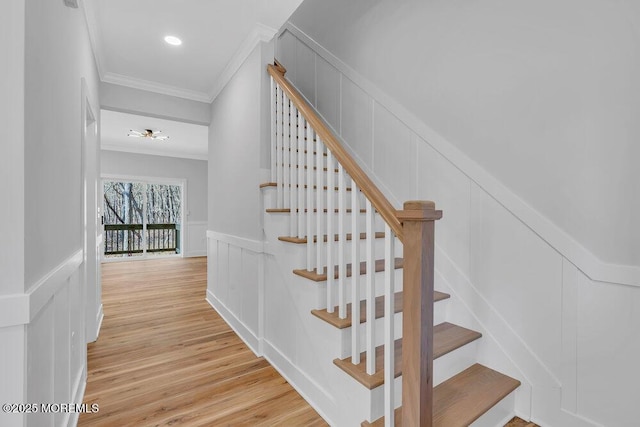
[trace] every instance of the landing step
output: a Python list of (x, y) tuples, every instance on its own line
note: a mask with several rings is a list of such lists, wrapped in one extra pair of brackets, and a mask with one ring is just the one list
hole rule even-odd
[[(351, 327), (352, 324), (351, 313), (352, 304), (348, 303), (346, 309), (346, 318), (343, 319), (339, 318), (338, 307), (335, 307), (334, 312), (330, 313), (325, 309), (317, 310), (312, 310), (312, 314), (334, 326), (340, 329)], [(384, 317), (384, 296), (378, 296), (375, 300), (375, 317), (376, 319)], [(403, 304), (403, 296), (402, 292), (395, 293), (394, 308), (394, 312), (397, 313), (402, 312)], [(362, 300), (360, 303), (360, 323), (366, 322), (366, 300)], [(440, 301), (449, 298), (451, 295), (442, 292), (434, 291), (434, 302)]]
[[(318, 274), (316, 269), (311, 271), (302, 269), (294, 270), (293, 273), (302, 277), (318, 282), (327, 280), (327, 268), (325, 267), (322, 274)], [(385, 270), (384, 259), (375, 260), (375, 272), (381, 272)], [(395, 258), (395, 269), (403, 268), (403, 258)], [(360, 262), (360, 275), (366, 274), (366, 262)], [(346, 277), (350, 277), (352, 274), (351, 264), (346, 264)], [(339, 267), (335, 265), (334, 272), (334, 278), (339, 279)]]
[[(273, 182), (265, 182), (267, 183), (263, 183), (259, 186), (262, 190), (262, 188), (271, 187), (277, 187), (277, 183)], [(312, 187), (315, 191), (318, 188), (316, 184)], [(352, 190), (353, 189), (349, 188), (344, 189), (349, 192), (352, 191)], [(339, 187), (335, 186), (337, 187), (334, 187), (335, 191), (339, 191)], [(323, 189), (326, 190), (328, 189), (328, 186), (323, 186)], [(305, 184), (303, 187), (306, 189), (309, 187)], [(301, 187), (299, 185), (295, 185), (296, 189), (297, 188)], [(291, 187), (291, 185), (288, 186)]]
[[(479, 364), (474, 365), (434, 388), (433, 395), (433, 427), (463, 427), (468, 426), (517, 388), (521, 383), (517, 380)], [(375, 426), (384, 426), (384, 416), (372, 423), (363, 422), (362, 427)], [(395, 426), (402, 426), (401, 407), (395, 410)]]
[[(307, 244), (307, 238), (305, 237), (300, 238), (298, 237), (280, 236), (278, 240), (290, 243), (301, 244)], [(386, 237), (384, 232), (375, 232), (375, 239)], [(352, 240), (352, 234), (347, 232), (346, 236), (346, 240), (348, 241)], [(366, 233), (360, 233), (360, 239), (362, 240), (366, 239)], [(339, 241), (339, 235), (335, 233), (334, 237), (334, 241)], [(317, 235), (313, 235), (313, 241), (315, 244), (318, 240)], [(328, 236), (324, 234), (323, 238), (323, 242), (327, 242)]]
[[(292, 209), (288, 208), (270, 208), (265, 210), (268, 213), (290, 213)], [(366, 209), (360, 209), (360, 213), (366, 213)], [(351, 213), (352, 209), (348, 208), (350, 209), (346, 209), (346, 213)], [(340, 211), (337, 207), (334, 211), (335, 213), (339, 213)], [(328, 209), (324, 208), (322, 212), (327, 213)], [(313, 209), (313, 213), (317, 213), (317, 209)], [(309, 209), (304, 209), (305, 214), (308, 210)], [(299, 212), (298, 208), (297, 210), (296, 208), (295, 212)]]
[[(284, 166), (285, 168), (298, 169), (300, 168), (300, 166), (296, 164), (288, 164), (290, 165), (285, 164), (281, 164), (277, 166)], [(321, 168), (324, 172), (328, 172), (330, 170), (326, 167)], [(334, 167), (333, 172), (335, 173), (339, 173), (339, 169)], [(318, 167), (314, 166), (313, 165), (312, 170), (317, 171)], [(309, 168), (307, 165), (302, 166), (305, 170)]]
[[(434, 360), (481, 337), (481, 333), (446, 322), (434, 326)], [(376, 349), (376, 373), (372, 375), (366, 374), (366, 353), (361, 353), (361, 362), (355, 366), (351, 361), (351, 357), (343, 359), (335, 359), (334, 363), (352, 377), (369, 389), (372, 389), (384, 384), (384, 346), (378, 346)], [(395, 377), (402, 375), (402, 338), (395, 340), (395, 356), (394, 365)]]

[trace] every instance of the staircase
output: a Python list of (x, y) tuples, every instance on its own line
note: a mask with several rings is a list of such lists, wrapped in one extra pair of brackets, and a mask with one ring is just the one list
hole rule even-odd
[(334, 368), (343, 371), (345, 381), (354, 381), (366, 393), (383, 393), (383, 409), (374, 405), (362, 421), (363, 426), (410, 426), (467, 426), (477, 421), (491, 426), (491, 417), (482, 422), (482, 417), (518, 387), (520, 382), (478, 363), (469, 362), (473, 357), (473, 344), (482, 338), (481, 333), (446, 321), (446, 304), (451, 303), (449, 294), (434, 290), (433, 252), (434, 224), (442, 215), (432, 202), (406, 202), (403, 211), (395, 209), (339, 143), (315, 112), (284, 76), (285, 70), (277, 63), (268, 67), (272, 80), (272, 126), (271, 181), (260, 185), (266, 196), (266, 223), (279, 222), (282, 233), (276, 239), (303, 264), (289, 273), (318, 289), (318, 307), (307, 314), (343, 335), (335, 343), (337, 357), (333, 360)]

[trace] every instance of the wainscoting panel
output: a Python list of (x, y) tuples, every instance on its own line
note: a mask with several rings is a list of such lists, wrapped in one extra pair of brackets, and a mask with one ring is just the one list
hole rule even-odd
[[(640, 372), (635, 363), (640, 357), (640, 269), (634, 266), (614, 265), (600, 260), (534, 209), (508, 188), (374, 85), (350, 68), (289, 22), (277, 37), (276, 56), (287, 69), (287, 76), (320, 111), (359, 163), (398, 208), (405, 199), (433, 199), (444, 217), (436, 226), (436, 269), (442, 283), (461, 304), (452, 304), (448, 319), (467, 319), (469, 326), (477, 325), (486, 337), (478, 346), (484, 362), (504, 370), (523, 382), (522, 390), (516, 393), (516, 412), (542, 425), (561, 427), (610, 425), (631, 426), (634, 422), (633, 386), (640, 383)], [(316, 89), (311, 91), (307, 83), (300, 84), (301, 73), (315, 72)], [(268, 338), (284, 354), (289, 354), (289, 342)], [(339, 120), (334, 117), (331, 106), (339, 101)]]
[(207, 239), (206, 235), (207, 229), (207, 221), (188, 221), (186, 224), (186, 233), (185, 240), (186, 246), (184, 249), (184, 257), (190, 257), (205, 256), (207, 253)]

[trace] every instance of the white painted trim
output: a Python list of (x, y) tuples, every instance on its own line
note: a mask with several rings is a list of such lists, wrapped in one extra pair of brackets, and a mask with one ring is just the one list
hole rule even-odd
[(212, 307), (234, 331), (258, 358), (262, 356), (260, 350), (262, 347), (261, 339), (254, 334), (243, 322), (239, 319), (207, 288), (206, 300)]
[[(189, 221), (185, 224), (187, 229), (186, 234), (190, 234), (190, 227), (205, 227), (205, 240), (206, 238), (206, 228), (209, 222), (205, 221)], [(207, 249), (185, 251), (183, 253), (183, 257), (198, 257), (207, 256)], [(191, 241), (190, 243), (185, 235), (185, 248), (191, 248)]]
[(92, 0), (87, 1), (83, 0), (80, 3), (80, 8), (82, 9), (86, 24), (90, 42), (96, 66), (100, 79), (102, 80), (104, 73), (104, 68), (103, 64), (105, 63), (103, 52), (100, 45), (100, 41), (101, 39), (99, 27), (97, 24), (96, 13), (94, 3)]
[[(84, 395), (86, 390), (86, 371), (87, 367), (86, 363), (85, 363), (77, 376), (73, 390), (72, 398), (71, 403), (82, 404), (84, 399)], [(62, 424), (68, 427), (73, 427), (78, 425), (79, 418), (80, 412), (68, 414), (66, 423), (63, 422)]]
[(205, 257), (208, 255), (207, 254), (206, 250), (201, 250), (197, 251), (192, 251), (186, 252), (182, 255), (186, 258), (199, 257)]
[[(438, 245), (436, 245), (436, 258), (437, 262), (435, 274), (447, 284), (452, 294), (460, 301), (467, 311), (478, 323), (492, 340), (498, 344), (504, 354), (520, 371), (524, 381), (529, 385), (533, 386), (532, 378), (536, 384), (543, 384), (560, 389), (561, 382), (533, 351), (526, 342), (485, 298), (458, 267)], [(483, 313), (483, 318), (478, 317), (477, 313)], [(525, 372), (522, 367), (527, 367)]]
[(239, 48), (224, 69), (214, 84), (212, 91), (209, 93), (208, 102), (212, 102), (220, 93), (251, 54), (257, 45), (261, 42), (270, 42), (276, 34), (277, 30), (262, 24), (258, 23), (240, 45)]
[(43, 277), (26, 292), (22, 294), (18, 294), (4, 295), (0, 296), (0, 327), (5, 327), (28, 324), (36, 317), (39, 312), (46, 304), (60, 289), (68, 278), (81, 266), (83, 258), (83, 251), (79, 250), (71, 256), (49, 272)]
[(208, 161), (208, 155), (206, 154), (189, 153), (183, 152), (178, 152), (166, 153), (168, 152), (159, 153), (150, 148), (149, 149), (142, 147), (122, 147), (117, 145), (101, 144), (101, 150), (123, 152), (139, 154), (152, 155), (165, 157), (186, 158), (186, 159), (201, 160)]
[(209, 103), (210, 95), (204, 92), (181, 88), (169, 85), (124, 75), (108, 71), (105, 71), (102, 77), (102, 81), (108, 83), (115, 84), (123, 86), (162, 94), (186, 99), (205, 103)]
[[(298, 392), (330, 426), (336, 426), (337, 424), (331, 420), (322, 408), (325, 407), (335, 406), (333, 397), (325, 392), (320, 386), (303, 371), (301, 370), (270, 342), (266, 339), (263, 339), (264, 357), (292, 386)], [(317, 400), (310, 397), (310, 393), (313, 393), (325, 401), (322, 405), (317, 402)]]
[(100, 305), (96, 318), (96, 329), (95, 334), (96, 340), (98, 339), (101, 328), (101, 326), (103, 322), (104, 317), (103, 304), (100, 304)]
[(29, 317), (29, 294), (11, 294), (9, 295), (0, 295), (0, 328), (9, 327), (19, 325), (28, 324), (30, 320)]
[(27, 291), (29, 295), (29, 321), (33, 320), (47, 303), (61, 288), (69, 277), (81, 266), (83, 259), (83, 251), (79, 250), (48, 273)]
[(461, 171), (536, 234), (577, 267), (592, 280), (609, 283), (640, 286), (640, 267), (606, 263), (598, 258), (559, 227), (529, 205), (456, 147), (368, 80), (332, 54), (291, 22), (287, 22), (277, 36), (288, 31), (314, 51), (371, 96), (374, 101), (380, 104)]
[(248, 250), (255, 253), (264, 253), (264, 242), (240, 237), (214, 231), (210, 230), (207, 230), (207, 238), (223, 242), (244, 249)]

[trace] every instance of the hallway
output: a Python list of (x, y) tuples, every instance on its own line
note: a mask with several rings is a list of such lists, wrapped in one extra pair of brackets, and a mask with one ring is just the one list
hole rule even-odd
[(88, 379), (84, 403), (99, 405), (99, 412), (81, 415), (79, 426), (166, 426), (170, 425), (209, 426), (301, 425), (310, 426), (327, 425), (266, 360), (255, 356), (205, 300), (206, 280), (206, 257), (195, 258), (181, 258), (102, 264), (103, 300), (105, 317), (98, 341), (88, 346)]

